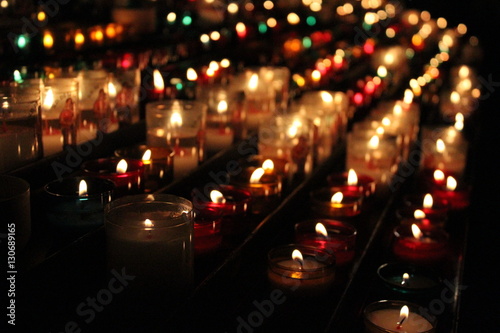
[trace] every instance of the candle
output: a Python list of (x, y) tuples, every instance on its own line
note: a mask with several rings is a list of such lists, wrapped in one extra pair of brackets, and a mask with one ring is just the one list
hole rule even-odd
[(273, 286), (292, 295), (302, 297), (315, 297), (325, 295), (331, 287), (334, 281), (335, 275), (335, 259), (325, 251), (317, 248), (295, 244), (273, 248), (268, 254), (268, 279)]
[[(0, 210), (4, 224), (3, 229), (7, 234), (7, 230), (12, 234), (15, 230), (16, 250), (22, 251), (29, 241), (31, 233), (31, 217), (30, 194), (30, 184), (21, 178), (7, 175), (0, 175)], [(8, 237), (6, 233), (4, 237)], [(7, 243), (7, 239), (5, 239), (5, 243)], [(8, 240), (10, 242), (10, 236)]]
[(128, 196), (115, 200), (106, 206), (105, 213), (105, 225), (108, 269), (120, 272), (124, 269), (128, 275), (136, 276), (128, 288), (144, 298), (155, 297), (173, 304), (184, 298), (191, 287), (193, 276), (193, 213), (191, 201), (173, 195), (163, 194), (149, 194)]
[(393, 253), (402, 260), (421, 263), (431, 263), (438, 262), (446, 258), (449, 253), (448, 243), (449, 235), (442, 228), (429, 226), (429, 228), (421, 224), (412, 224), (411, 226), (405, 225), (400, 225), (394, 229), (394, 234)]
[(437, 226), (444, 226), (448, 216), (449, 206), (449, 202), (440, 198), (434, 198), (430, 192), (425, 194), (420, 194), (408, 195), (403, 199), (405, 206), (397, 210), (396, 213), (397, 217), (402, 220), (407, 220), (416, 219), (425, 224), (431, 224)]
[(222, 215), (222, 233), (225, 235), (239, 234), (243, 230), (247, 229), (245, 222), (246, 218), (251, 211), (252, 199), (251, 192), (229, 185), (219, 185), (212, 188), (196, 188), (191, 191), (191, 198), (195, 211), (214, 210), (218, 212)]
[(275, 92), (272, 87), (272, 86), (265, 82), (258, 70), (247, 69), (244, 74), (245, 83), (243, 89), (245, 96), (245, 107), (247, 116), (246, 119), (246, 128), (249, 132), (256, 133), (261, 125), (266, 123), (273, 115), (276, 109), (275, 100)]
[(297, 243), (316, 247), (326, 251), (335, 257), (337, 265), (341, 266), (351, 262), (355, 255), (355, 244), (357, 232), (356, 228), (348, 223), (334, 220), (324, 219), (313, 219), (295, 224), (295, 238)]
[(375, 179), (367, 175), (358, 175), (354, 169), (349, 169), (349, 171), (344, 173), (338, 173), (329, 175), (327, 178), (328, 185), (331, 187), (342, 188), (348, 191), (355, 192), (359, 192), (367, 199), (374, 195), (376, 190), (376, 184)]
[(85, 175), (99, 178), (108, 179), (114, 182), (116, 187), (115, 193), (118, 198), (124, 195), (142, 193), (144, 189), (144, 163), (140, 160), (109, 158), (103, 158), (82, 163), (82, 170)]
[(401, 293), (429, 293), (437, 290), (441, 283), (441, 278), (432, 269), (421, 266), (417, 266), (412, 264), (400, 263), (387, 263), (380, 266), (377, 271), (377, 274), (384, 284), (391, 289)]
[(199, 164), (199, 157), (198, 150), (195, 146), (189, 149), (178, 148), (174, 150), (173, 169), (173, 175), (174, 179), (180, 179), (186, 176), (191, 172), (197, 168)]
[(134, 146), (128, 147), (115, 150), (114, 155), (119, 158), (142, 160), (144, 167), (144, 192), (148, 193), (156, 191), (173, 180), (173, 153), (169, 148), (163, 147), (150, 147), (146, 145), (136, 145)]
[(442, 185), (432, 192), (438, 198), (447, 200), (450, 204), (450, 210), (463, 210), (469, 206), (469, 189), (465, 185), (461, 184), (459, 185), (455, 178), (449, 175), (446, 179), (446, 185)]
[(198, 255), (211, 253), (220, 247), (222, 240), (221, 224), (222, 224), (222, 213), (212, 208), (206, 208), (195, 213), (194, 224), (194, 252)]
[(353, 217), (360, 214), (363, 200), (363, 195), (358, 192), (353, 192), (332, 187), (333, 188), (328, 187), (314, 190), (310, 192), (310, 197), (312, 209), (314, 214), (324, 217), (339, 218), (344, 218)]
[(389, 333), (397, 332), (414, 333), (428, 333), (435, 332), (436, 318), (427, 314), (426, 317), (419, 314), (419, 305), (403, 301), (383, 300), (372, 303), (366, 306), (363, 312), (365, 326), (368, 332), (373, 333), (380, 333), (384, 332)]
[(251, 209), (251, 213), (258, 215), (265, 215), (274, 209), (279, 203), (281, 199), (282, 185), (282, 180), (277, 175), (268, 173), (261, 167), (257, 168), (249, 167), (244, 169), (240, 174), (230, 179), (230, 181), (234, 186), (245, 190), (251, 193), (252, 200)]
[(462, 176), (466, 166), (467, 154), (467, 144), (461, 144), (457, 145), (451, 144), (446, 144), (444, 140), (439, 137), (435, 142), (435, 144), (429, 144), (429, 142), (423, 145), (422, 160), (422, 169), (439, 169), (446, 173), (455, 175), (457, 177)]
[(252, 155), (245, 159), (240, 160), (240, 165), (245, 168), (248, 167), (255, 167), (253, 168), (263, 167), (267, 173), (275, 173), (282, 181), (284, 189), (288, 185), (289, 185), (292, 179), (292, 169), (290, 163), (287, 159), (274, 156), (260, 155)]
[(47, 219), (56, 232), (58, 236), (67, 237), (78, 237), (104, 224), (104, 206), (113, 199), (113, 193), (115, 186), (111, 180), (92, 177), (71, 177), (53, 181), (44, 186), (45, 210)]

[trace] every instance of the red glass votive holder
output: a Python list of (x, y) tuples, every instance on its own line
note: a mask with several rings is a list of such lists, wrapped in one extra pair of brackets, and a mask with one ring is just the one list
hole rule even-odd
[(118, 172), (117, 169), (118, 163), (123, 159), (116, 158), (104, 158), (100, 159), (85, 162), (82, 166), (83, 173), (88, 176), (112, 180), (115, 185), (115, 193), (117, 198), (125, 195), (138, 194), (143, 193), (144, 185), (144, 165), (142, 161), (130, 159), (124, 159), (126, 161), (127, 165), (126, 171), (122, 172)]
[(292, 177), (291, 172), (291, 168), (289, 160), (283, 158), (272, 156), (273, 157), (261, 155), (254, 155), (244, 160), (242, 160), (240, 164), (245, 167), (252, 167), (256, 168), (258, 167), (262, 167), (264, 162), (267, 160), (272, 160), (274, 167), (272, 171), (265, 170), (267, 172), (274, 173), (280, 177), (281, 177), (283, 184), (288, 184)]
[[(363, 200), (363, 195), (357, 191), (356, 192), (343, 190), (340, 188), (329, 187), (327, 188), (321, 188), (310, 192), (311, 208), (313, 210), (313, 214), (323, 217), (336, 218), (348, 218), (356, 216), (360, 214)], [(339, 202), (332, 201), (332, 197), (339, 192), (342, 193), (342, 200)]]
[(348, 171), (343, 173), (339, 173), (330, 175), (327, 178), (328, 185), (331, 187), (341, 187), (348, 191), (359, 192), (363, 194), (366, 199), (373, 196), (376, 190), (376, 183), (373, 177), (366, 175), (357, 175), (357, 185), (349, 185), (348, 178)]
[(412, 231), (412, 225), (400, 225), (394, 229), (394, 235), (393, 252), (395, 256), (404, 261), (419, 263), (432, 263), (439, 262), (446, 258), (449, 254), (449, 247), (448, 245), (449, 235), (443, 228), (430, 226), (429, 227), (419, 224), (418, 226), (421, 233), (417, 238)]
[(450, 204), (450, 210), (462, 210), (468, 207), (470, 203), (470, 193), (469, 189), (464, 186), (456, 188), (455, 190), (447, 189), (446, 186), (442, 186), (442, 187), (435, 190), (432, 193), (435, 197), (443, 200), (447, 200)]
[(421, 223), (427, 226), (431, 225), (444, 227), (445, 224), (448, 218), (448, 209), (442, 209), (425, 208), (421, 206), (416, 205), (412, 205), (399, 208), (396, 212), (396, 217), (400, 220), (402, 224), (415, 223)]
[(258, 182), (251, 182), (250, 179), (254, 172), (257, 168), (253, 167), (249, 167), (244, 169), (238, 176), (231, 179), (231, 184), (238, 188), (243, 189), (251, 193), (252, 202), (251, 207), (251, 213), (257, 215), (264, 215), (274, 210), (281, 200), (282, 186), (282, 178), (273, 173), (264, 173)]
[(220, 212), (212, 208), (207, 208), (197, 212), (195, 209), (194, 226), (194, 237), (193, 242), (195, 254), (199, 255), (211, 253), (220, 247), (222, 240), (221, 226), (222, 222), (222, 216)]
[[(249, 214), (252, 201), (251, 192), (229, 185), (221, 185), (210, 188), (196, 188), (191, 191), (191, 197), (194, 209), (201, 212), (207, 210), (214, 210), (222, 216), (222, 233), (225, 234), (237, 233), (239, 222)], [(212, 201), (212, 191), (218, 191), (222, 196), (221, 200)]]
[(348, 223), (329, 219), (314, 219), (301, 222), (295, 224), (295, 238), (297, 243), (304, 245), (316, 247), (326, 251), (329, 255), (334, 255), (338, 266), (344, 265), (352, 261), (355, 255), (355, 246), (357, 231), (355, 227)]
[[(290, 244), (281, 246), (271, 249), (268, 253), (268, 278), (271, 285), (287, 293), (291, 296), (304, 297), (320, 297), (326, 295), (333, 284), (335, 277), (335, 269), (336, 265), (335, 258), (323, 250), (314, 247), (297, 244)], [(300, 252), (300, 257), (297, 257), (296, 250)]]

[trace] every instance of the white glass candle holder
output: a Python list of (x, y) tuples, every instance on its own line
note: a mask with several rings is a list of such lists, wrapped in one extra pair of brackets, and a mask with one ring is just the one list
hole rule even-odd
[(206, 116), (207, 108), (206, 104), (198, 101), (176, 100), (150, 102), (146, 106), (147, 142), (148, 146), (157, 147), (168, 147), (174, 152), (173, 167), (173, 175), (174, 179), (179, 179), (186, 175), (197, 167), (199, 163), (203, 161), (205, 156), (204, 142), (205, 140)]
[[(94, 138), (96, 133), (96, 128), (106, 133), (111, 132), (116, 129), (111, 122), (111, 115), (112, 111), (108, 92), (108, 73), (103, 69), (96, 69), (94, 70), (83, 70), (78, 73), (77, 78), (79, 81), (79, 90), (81, 118), (80, 130), (81, 134), (86, 133)], [(87, 139), (80, 135), (80, 141), (86, 141)]]
[(42, 155), (40, 125), (40, 90), (37, 88), (25, 88), (13, 86), (0, 87), (0, 118), (1, 122), (0, 131), (0, 154), (2, 157), (0, 160), (0, 172), (9, 171), (41, 158)]
[(107, 90), (111, 101), (113, 112), (113, 117), (118, 121), (119, 129), (138, 122), (140, 118), (139, 99), (141, 81), (140, 70), (137, 68), (129, 68), (131, 69), (118, 68), (109, 79)]
[(105, 227), (106, 235), (108, 268), (119, 272), (125, 269), (128, 274), (136, 277), (130, 284), (131, 289), (144, 297), (153, 295), (161, 297), (163, 301), (174, 302), (185, 296), (191, 287), (193, 279), (193, 210), (192, 203), (186, 199), (171, 195), (163, 194), (151, 194), (124, 197), (113, 201), (105, 207)]

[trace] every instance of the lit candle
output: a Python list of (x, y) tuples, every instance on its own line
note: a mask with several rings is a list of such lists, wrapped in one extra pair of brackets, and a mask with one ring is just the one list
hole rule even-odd
[[(424, 317), (418, 313), (419, 306), (411, 303), (400, 301), (384, 300), (369, 304), (364, 310), (364, 320), (367, 331), (371, 333), (380, 333), (384, 332), (391, 333), (399, 332), (412, 333), (430, 333), (435, 331), (435, 318), (431, 316)], [(429, 317), (433, 320), (428, 320)]]
[(413, 224), (411, 226), (405, 225), (400, 225), (394, 229), (394, 233), (395, 239), (393, 245), (393, 252), (398, 258), (412, 262), (416, 262), (429, 263), (441, 261), (449, 254), (448, 243), (449, 235), (442, 229), (443, 228)]
[(230, 125), (230, 120), (228, 116), (228, 102), (222, 99), (217, 106), (217, 115), (208, 115), (207, 119), (206, 140), (206, 147), (208, 151), (213, 153), (219, 151), (228, 147), (233, 143), (234, 139), (234, 131)]
[(341, 266), (351, 262), (355, 255), (355, 244), (357, 232), (356, 228), (348, 223), (334, 220), (322, 219), (314, 219), (295, 224), (295, 238), (297, 243), (309, 246), (313, 246), (324, 250), (335, 257), (337, 265)]
[(99, 178), (108, 179), (114, 182), (116, 187), (116, 196), (119, 197), (124, 195), (142, 193), (144, 189), (144, 164), (142, 161), (138, 160), (111, 158), (103, 158), (82, 163), (82, 170), (85, 175)]
[(464, 185), (459, 186), (457, 180), (452, 176), (448, 176), (446, 179), (446, 185), (439, 187), (433, 192), (435, 196), (441, 199), (446, 200), (450, 203), (450, 209), (455, 210), (461, 210), (467, 208), (469, 205), (469, 189)]
[(195, 212), (194, 225), (194, 237), (193, 241), (195, 254), (198, 255), (211, 253), (220, 247), (222, 240), (221, 224), (222, 224), (222, 213), (213, 208), (208, 208)]
[(439, 223), (444, 223), (446, 220), (450, 206), (448, 201), (444, 199), (435, 197), (430, 193), (423, 194), (406, 195), (403, 199), (405, 207), (398, 209), (397, 214), (399, 218), (403, 219), (407, 218), (426, 219), (432, 224)]
[(358, 192), (354, 192), (331, 187), (326, 188), (322, 188), (314, 190), (310, 192), (310, 197), (313, 213), (323, 217), (342, 218), (353, 217), (360, 214), (363, 200), (363, 195)]
[(173, 304), (187, 295), (193, 280), (193, 212), (191, 202), (183, 198), (166, 194), (149, 194), (128, 196), (115, 200), (106, 206), (105, 217), (105, 225), (108, 269), (120, 272), (125, 269), (126, 273), (136, 277), (126, 291), (142, 297), (159, 297), (163, 301), (167, 300)]
[(277, 288), (284, 291), (300, 297), (311, 297), (324, 295), (331, 287), (334, 281), (335, 275), (335, 259), (325, 251), (317, 248), (301, 245), (287, 245), (272, 249), (268, 254), (268, 278), (271, 284)]
[(330, 187), (342, 188), (348, 191), (357, 192), (363, 194), (364, 198), (368, 198), (375, 194), (376, 184), (375, 179), (367, 175), (358, 175), (354, 169), (349, 169), (347, 173), (342, 173), (332, 174), (327, 177), (327, 181)]
[(104, 206), (114, 198), (114, 193), (115, 185), (111, 180), (92, 177), (71, 177), (50, 182), (44, 186), (45, 213), (48, 221), (59, 237), (78, 237), (104, 224)]
[(380, 266), (377, 271), (379, 277), (387, 287), (401, 293), (430, 293), (436, 291), (441, 284), (441, 278), (432, 269), (421, 266), (403, 263), (387, 263)]

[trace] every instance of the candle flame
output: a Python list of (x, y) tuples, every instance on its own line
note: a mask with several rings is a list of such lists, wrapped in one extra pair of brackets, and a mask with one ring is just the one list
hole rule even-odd
[(54, 95), (52, 89), (53, 88), (49, 88), (47, 92), (44, 100), (43, 105), (45, 108), (49, 109), (53, 106), (54, 100)]
[(423, 207), (427, 209), (428, 209), (432, 208), (433, 204), (433, 198), (431, 194), (429, 193), (427, 193), (424, 197), (423, 203)]
[(146, 228), (150, 228), (153, 227), (153, 224), (151, 220), (150, 219), (146, 219), (144, 222), (144, 224)]
[(407, 283), (410, 277), (408, 273), (404, 273), (402, 277), (402, 281), (401, 284), (403, 285)]
[(341, 203), (343, 199), (343, 195), (342, 192), (336, 192), (336, 193), (332, 195), (331, 200), (332, 203), (336, 203), (337, 204)]
[(164, 88), (164, 81), (162, 76), (159, 70), (155, 69), (153, 72), (153, 78), (154, 86), (156, 90), (163, 90)]
[(274, 169), (274, 162), (270, 159), (266, 159), (262, 164), (262, 168), (266, 171), (268, 172), (272, 172)]
[(348, 171), (347, 184), (350, 186), (356, 186), (358, 183), (358, 178), (356, 173), (353, 168)]
[(212, 190), (210, 193), (210, 197), (212, 201), (212, 202), (217, 203), (225, 203), (226, 201), (223, 195), (220, 191), (216, 190)]
[(444, 172), (438, 169), (436, 171), (435, 169), (433, 176), (434, 176), (434, 180), (437, 181), (443, 181), (445, 179), (445, 175)]
[(252, 75), (249, 81), (248, 86), (249, 90), (252, 91), (256, 91), (258, 86), (258, 83), (259, 79), (257, 74), (252, 74)]
[(460, 94), (457, 91), (453, 91), (450, 95), (450, 100), (453, 104), (457, 104), (460, 103), (461, 98)]
[(455, 178), (451, 176), (448, 176), (447, 179), (446, 184), (446, 188), (450, 191), (454, 191), (457, 187), (458, 184)]
[(379, 146), (380, 139), (379, 138), (377, 135), (375, 135), (369, 140), (368, 147), (372, 149), (377, 149)]
[(127, 160), (121, 159), (118, 163), (116, 167), (116, 172), (120, 174), (126, 173), (128, 166), (128, 165), (126, 161)]
[(418, 209), (414, 211), (414, 218), (417, 219), (422, 219), (426, 218), (426, 216), (425, 212), (419, 209)]
[(399, 320), (397, 324), (400, 325), (408, 318), (409, 314), (409, 309), (406, 305), (402, 307), (400, 311), (400, 316)]
[(436, 151), (439, 153), (443, 153), (445, 151), (446, 147), (446, 146), (443, 140), (442, 139), (438, 139), (436, 142)]
[(321, 91), (320, 94), (321, 97), (323, 102), (325, 103), (329, 103), (333, 102), (333, 97), (330, 93), (325, 91)]
[(376, 128), (376, 134), (379, 135), (383, 135), (385, 133), (385, 129), (381, 126), (380, 126)]
[(219, 114), (227, 112), (228, 108), (228, 104), (227, 101), (223, 100), (219, 102), (217, 107), (217, 111)]
[(402, 106), (398, 104), (396, 104), (393, 109), (393, 114), (397, 116), (400, 116), (401, 115), (403, 110), (402, 111)]
[(109, 97), (114, 98), (116, 97), (117, 93), (117, 91), (115, 85), (111, 82), (109, 82), (108, 85), (108, 91)]
[(85, 180), (81, 180), (79, 184), (79, 196), (87, 196), (88, 194), (87, 184)]
[(292, 258), (293, 260), (298, 262), (300, 265), (302, 267), (304, 263), (303, 255), (302, 254), (299, 250), (295, 249), (294, 249), (292, 253)]
[(176, 111), (175, 111), (171, 114), (170, 121), (171, 125), (174, 127), (181, 127), (183, 123), (182, 117), (180, 113)]
[(258, 169), (254, 170), (250, 178), (250, 183), (253, 184), (259, 183), (261, 179), (265, 172), (266, 171), (262, 168), (256, 168)]
[(404, 96), (403, 101), (407, 104), (411, 104), (413, 102), (414, 94), (410, 89), (406, 89), (404, 93)]
[(381, 122), (382, 122), (382, 125), (386, 126), (386, 127), (391, 125), (391, 121), (388, 117), (384, 117)]
[(193, 68), (189, 68), (187, 71), (186, 76), (189, 81), (196, 81), (198, 78), (198, 76), (196, 72)]
[(423, 235), (422, 231), (420, 229), (416, 224), (412, 224), (411, 228), (413, 236), (417, 239), (421, 239)]
[(328, 235), (326, 228), (322, 223), (317, 223), (315, 227), (315, 230), (318, 235), (323, 235), (321, 236), (327, 237)]
[(150, 161), (151, 159), (152, 153), (150, 149), (147, 149), (144, 153), (142, 157), (142, 160), (145, 161)]
[(464, 66), (461, 66), (458, 73), (460, 78), (463, 79), (467, 78), (469, 76), (470, 72), (469, 68), (467, 66), (463, 65)]

